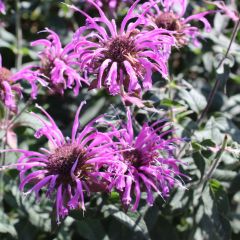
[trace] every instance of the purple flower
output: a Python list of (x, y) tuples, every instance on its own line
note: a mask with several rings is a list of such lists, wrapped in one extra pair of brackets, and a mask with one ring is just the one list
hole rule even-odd
[[(134, 2), (134, 0), (93, 0), (96, 4), (104, 10), (106, 14), (109, 14), (110, 16), (114, 16), (117, 12), (119, 8), (130, 5), (130, 4)], [(91, 4), (87, 4), (86, 1), (80, 0), (73, 0), (72, 2), (75, 4), (79, 3), (79, 2), (84, 4), (84, 9), (87, 10), (91, 9), (92, 5)]]
[(112, 167), (116, 164), (116, 168), (121, 167), (121, 165), (115, 158), (112, 146), (113, 143), (108, 134), (98, 132), (93, 125), (101, 118), (101, 116), (90, 122), (79, 133), (79, 114), (84, 103), (84, 101), (77, 110), (71, 134), (71, 138), (65, 138), (62, 133), (56, 125), (54, 121), (46, 111), (39, 107), (49, 120), (49, 122), (34, 114), (42, 122), (43, 126), (36, 132), (35, 137), (38, 138), (45, 136), (49, 141), (49, 149), (41, 148), (41, 152), (16, 149), (10, 149), (5, 151), (10, 152), (18, 152), (22, 154), (17, 163), (6, 167), (17, 167), (20, 173), (20, 190), (28, 189), (25, 195), (34, 192), (39, 200), (39, 191), (45, 189), (47, 197), (55, 198), (57, 221), (59, 223), (60, 219), (68, 215), (69, 210), (80, 208), (85, 211), (84, 195), (92, 192), (101, 191), (106, 191), (107, 185), (111, 180), (111, 174), (106, 171), (108, 165)]
[(4, 2), (1, 0), (0, 1), (0, 13), (5, 14), (6, 14), (6, 8)]
[(239, 20), (240, 16), (236, 8), (236, 6), (234, 2), (235, 1), (231, 1), (231, 4), (227, 5), (223, 2), (225, 1), (216, 1), (212, 2), (206, 1), (207, 3), (212, 4), (218, 7), (221, 11), (221, 12), (230, 18), (235, 22), (237, 22)]
[(112, 96), (119, 94), (124, 98), (126, 95), (134, 97), (141, 97), (142, 92), (142, 88), (149, 89), (152, 87), (152, 73), (156, 71), (166, 78), (168, 74), (168, 69), (166, 65), (167, 60), (163, 51), (167, 46), (171, 47), (174, 43), (174, 38), (168, 34), (169, 31), (162, 29), (157, 29), (149, 31), (141, 32), (141, 28), (145, 21), (144, 12), (140, 15), (134, 13), (134, 9), (139, 1), (136, 1), (129, 10), (127, 14), (122, 21), (118, 30), (114, 20), (109, 20), (99, 6), (92, 1), (88, 0), (99, 12), (100, 17), (92, 17), (83, 11), (73, 6), (71, 8), (79, 12), (86, 17), (86, 25), (79, 28), (75, 35), (76, 47), (76, 52), (78, 53), (80, 66), (85, 75), (95, 76), (91, 84), (91, 88), (100, 88), (104, 86)]
[(108, 8), (106, 7), (110, 8), (110, 11), (116, 11), (121, 3), (130, 3), (134, 1), (132, 0), (97, 0), (93, 1), (97, 3), (96, 4), (100, 7), (104, 9)]
[(77, 66), (80, 64), (76, 60), (76, 55), (73, 51), (74, 46), (71, 42), (63, 48), (58, 35), (54, 32), (48, 29), (44, 31), (50, 34), (46, 39), (42, 39), (32, 42), (32, 46), (42, 45), (45, 48), (39, 54), (40, 59), (41, 61), (41, 65), (33, 65), (29, 66), (18, 72), (15, 79), (24, 79), (28, 80), (32, 87), (32, 97), (35, 98), (37, 94), (37, 83), (39, 83), (43, 86), (47, 86), (52, 93), (57, 93), (64, 94), (64, 90), (68, 88), (73, 89), (75, 95), (78, 95), (80, 87), (82, 86), (82, 82), (88, 84), (85, 79), (82, 78), (80, 74), (77, 70)]
[(0, 54), (0, 99), (9, 110), (15, 112), (17, 111), (16, 100), (16, 96), (20, 96), (21, 98), (21, 87), (14, 79), (14, 77), (15, 75), (11, 73), (11, 71), (6, 68), (5, 69), (2, 65), (2, 58)]
[(176, 185), (182, 186), (181, 179), (181, 174), (179, 170), (180, 161), (174, 157), (174, 151), (178, 143), (182, 140), (178, 138), (172, 138), (166, 139), (166, 135), (172, 133), (173, 129), (162, 131), (170, 124), (164, 124), (164, 120), (160, 120), (151, 125), (145, 123), (135, 138), (129, 109), (127, 113), (128, 119), (127, 126), (122, 129), (120, 136), (117, 136), (120, 143), (120, 149), (119, 160), (127, 165), (126, 171), (121, 173), (117, 171), (115, 179), (109, 187), (110, 189), (115, 187), (115, 188), (120, 194), (123, 205), (127, 209), (131, 202), (133, 205), (132, 210), (135, 211), (138, 207), (142, 192), (147, 192), (147, 204), (152, 205), (154, 201), (153, 192), (157, 193), (164, 198), (168, 196), (171, 188), (172, 188)]
[[(149, 11), (148, 18), (148, 24), (154, 29), (164, 29), (175, 32), (174, 33), (178, 48), (179, 47), (189, 44), (190, 39), (197, 47), (199, 44), (198, 38), (202, 36), (201, 35), (199, 28), (191, 25), (190, 22), (193, 21), (199, 21), (203, 23), (205, 28), (205, 31), (210, 32), (211, 30), (211, 26), (205, 16), (215, 11), (207, 11), (196, 14), (190, 15), (192, 16), (184, 17), (186, 12), (187, 4), (187, 0), (163, 0), (161, 1), (151, 0), (147, 3), (143, 4), (143, 9), (147, 8), (151, 4), (155, 3), (152, 8), (152, 11)], [(156, 3), (162, 2), (160, 6)]]

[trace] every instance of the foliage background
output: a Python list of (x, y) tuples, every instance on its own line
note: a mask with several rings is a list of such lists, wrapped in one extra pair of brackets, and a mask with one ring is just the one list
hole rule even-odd
[[(91, 240), (100, 239), (157, 239), (166, 240), (206, 239), (219, 240), (240, 239), (240, 164), (239, 160), (240, 122), (240, 35), (239, 32), (225, 63), (224, 69), (216, 71), (216, 66), (224, 55), (229, 44), (234, 25), (230, 20), (219, 14), (209, 18), (214, 28), (211, 33), (204, 33), (201, 48), (196, 48), (192, 45), (173, 52), (169, 64), (171, 72), (171, 81), (167, 82), (155, 75), (155, 82), (154, 89), (150, 92), (145, 93), (144, 98), (149, 101), (149, 108), (145, 109), (132, 108), (136, 123), (140, 125), (145, 121), (152, 121), (166, 115), (174, 122), (177, 130), (177, 135), (187, 138), (188, 142), (183, 150), (179, 155), (186, 164), (183, 170), (191, 177), (191, 181), (185, 180), (187, 189), (175, 189), (165, 202), (157, 197), (154, 206), (150, 208), (143, 203), (137, 213), (125, 212), (120, 207), (117, 194), (113, 193), (111, 196), (98, 194), (88, 201), (88, 210), (84, 213), (75, 210), (60, 226), (56, 226), (52, 209), (52, 203), (43, 198), (40, 203), (36, 203), (33, 196), (27, 198), (21, 195), (18, 189), (18, 176), (16, 170), (1, 171), (0, 194), (0, 239), (35, 239), (87, 239)], [(63, 42), (67, 43), (75, 29), (84, 23), (84, 19), (80, 15), (74, 14), (70, 11), (60, 1), (42, 0), (20, 1), (8, 0), (7, 5), (7, 14), (0, 16), (0, 49), (3, 59), (3, 65), (14, 71), (24, 65), (37, 60), (37, 49), (29, 47), (29, 42), (45, 36), (37, 33), (47, 27), (54, 30), (60, 35)], [(84, 88), (76, 99), (69, 90), (64, 97), (47, 95), (42, 88), (41, 93), (36, 102), (46, 108), (56, 121), (65, 134), (69, 135), (74, 114), (81, 100), (86, 99), (88, 103), (81, 116), (81, 123), (84, 124), (101, 113), (106, 112), (111, 116), (116, 116), (121, 119), (125, 119), (124, 108), (119, 98), (108, 96), (104, 90), (87, 92)], [(10, 142), (16, 142), (20, 148), (36, 149), (43, 144), (48, 144), (43, 140), (36, 141), (33, 137), (34, 129), (38, 128), (38, 122), (30, 115), (28, 111), (37, 111), (32, 102), (24, 112), (15, 122)], [(199, 125), (196, 121), (206, 105), (208, 96), (216, 79), (221, 82), (207, 115)], [(212, 8), (200, 1), (190, 1), (189, 11), (197, 11)], [(221, 154), (221, 161), (208, 181), (203, 179)], [(29, 97), (29, 86), (26, 86), (24, 97), (18, 107), (22, 110)], [(228, 148), (222, 153), (212, 151), (212, 148), (221, 148), (226, 134)], [(14, 154), (6, 154), (4, 163), (14, 163), (18, 157)], [(5, 116), (4, 110), (1, 106), (0, 113), (1, 121)], [(126, 13), (127, 9), (122, 9), (119, 15), (119, 19)], [(79, 2), (78, 6), (83, 7), (85, 1), (74, 1)], [(4, 134), (3, 128), (0, 132), (0, 140)]]

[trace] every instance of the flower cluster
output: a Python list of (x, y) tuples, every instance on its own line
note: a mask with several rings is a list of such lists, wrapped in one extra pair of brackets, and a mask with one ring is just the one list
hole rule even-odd
[[(64, 94), (66, 89), (73, 89), (74, 94), (77, 96), (83, 84), (88, 85), (90, 89), (99, 89), (103, 87), (112, 95), (120, 95), (124, 103), (136, 104), (142, 107), (141, 99), (143, 91), (152, 89), (152, 77), (153, 73), (157, 73), (164, 78), (168, 78), (168, 61), (172, 48), (186, 45), (191, 39), (197, 45), (200, 32), (198, 28), (189, 24), (193, 20), (198, 20), (203, 22), (207, 31), (211, 29), (210, 25), (205, 17), (210, 11), (199, 13), (185, 18), (182, 16), (186, 13), (187, 2), (178, 0), (174, 1), (166, 0), (161, 2), (161, 6), (159, 6), (158, 1), (151, 0), (141, 5), (139, 4), (140, 0), (134, 2), (126, 15), (118, 25), (114, 19), (109, 20), (101, 8), (105, 4), (105, 1), (96, 1), (88, 0), (87, 2), (98, 11), (99, 16), (95, 17), (91, 17), (88, 13), (71, 5), (70, 8), (79, 13), (86, 18), (86, 24), (78, 29), (75, 33), (71, 41), (63, 48), (59, 36), (53, 31), (46, 28), (44, 32), (48, 33), (47, 39), (41, 39), (32, 43), (32, 46), (43, 45), (43, 50), (39, 53), (40, 63), (28, 66), (19, 71), (13, 80), (18, 80), (25, 79), (31, 84), (32, 90), (31, 98), (36, 98), (38, 90), (37, 84), (47, 87), (50, 93), (57, 93)], [(109, 6), (117, 6), (120, 1), (108, 1)]]
[(2, 66), (2, 58), (0, 54), (0, 99), (8, 109), (14, 112), (18, 111), (17, 110), (16, 101), (16, 95), (21, 96), (21, 86), (15, 81), (14, 76), (9, 69), (6, 68)]
[(202, 36), (198, 28), (189, 24), (193, 21), (199, 21), (203, 23), (206, 31), (207, 32), (211, 31), (211, 26), (205, 16), (214, 11), (207, 11), (191, 15), (192, 16), (184, 17), (187, 7), (187, 0), (165, 0), (161, 1), (161, 4), (156, 4), (160, 1), (152, 0), (148, 1), (150, 2), (145, 3), (143, 9), (149, 7), (149, 5), (152, 5), (151, 11), (148, 11), (147, 17), (148, 23), (147, 25), (154, 29), (165, 29), (173, 32), (176, 42), (177, 47), (181, 47), (188, 44), (191, 40), (197, 47), (199, 44), (198, 38)]
[[(186, 16), (187, 0), (149, 0), (142, 4), (140, 0), (123, 2), (132, 4), (121, 21), (114, 19), (110, 20), (103, 10), (106, 6), (115, 11), (119, 8), (121, 1), (112, 0), (108, 1), (99, 1), (87, 0), (88, 4), (95, 10), (97, 16), (91, 17), (86, 10), (79, 9), (73, 5), (67, 6), (85, 18), (85, 24), (77, 29), (69, 43), (63, 46), (57, 33), (47, 28), (42, 32), (47, 33), (46, 39), (42, 39), (32, 42), (32, 46), (41, 46), (42, 50), (38, 54), (39, 62), (26, 67), (14, 74), (2, 66), (2, 60), (0, 55), (0, 99), (9, 110), (17, 111), (16, 97), (21, 95), (22, 89), (18, 81), (25, 80), (32, 86), (31, 96), (34, 100), (38, 94), (39, 85), (48, 89), (48, 93), (63, 95), (66, 90), (72, 89), (75, 96), (79, 95), (80, 89), (85, 85), (92, 89), (105, 88), (110, 95), (120, 95), (125, 105), (131, 103), (143, 107), (142, 96), (145, 90), (151, 90), (153, 85), (153, 74), (164, 79), (168, 78), (168, 62), (173, 48), (179, 48), (193, 42), (197, 47), (202, 36), (200, 29), (192, 24), (194, 20), (204, 24), (205, 31), (210, 31), (211, 27), (206, 16), (215, 11), (207, 11)], [(71, 137), (65, 137), (49, 114), (43, 108), (39, 107), (48, 120), (33, 113), (43, 126), (36, 132), (35, 137), (39, 138), (45, 136), (50, 144), (48, 149), (42, 148), (38, 151), (18, 149), (8, 149), (0, 152), (16, 152), (22, 154), (17, 163), (1, 168), (17, 167), (20, 173), (20, 190), (27, 194), (35, 192), (37, 199), (40, 198), (40, 190), (44, 191), (46, 196), (56, 200), (56, 213), (58, 222), (67, 216), (71, 209), (85, 209), (86, 194), (90, 197), (92, 193), (118, 191), (123, 207), (127, 210), (131, 205), (133, 211), (137, 210), (140, 203), (142, 193), (146, 193), (148, 205), (152, 205), (154, 201), (154, 192), (166, 199), (174, 185), (182, 186), (181, 173), (178, 167), (183, 163), (175, 157), (175, 149), (183, 140), (174, 136), (172, 126), (165, 120), (158, 120), (152, 124), (144, 123), (139, 131), (135, 131), (130, 110), (127, 108), (127, 123), (121, 123), (120, 127), (109, 123), (106, 131), (100, 131), (96, 124), (103, 121), (103, 115), (91, 121), (79, 132), (79, 115), (84, 103), (84, 101), (77, 110), (72, 129)], [(227, 12), (225, 6), (217, 2), (215, 4), (236, 20), (232, 12)], [(5, 5), (0, 1), (0, 12), (5, 14)]]
[[(110, 21), (105, 15), (101, 8), (92, 1), (88, 0), (95, 6), (99, 13), (99, 17), (93, 18), (81, 10), (72, 6), (70, 7), (79, 12), (85, 16), (87, 21), (86, 26), (80, 28), (76, 33), (74, 37), (76, 44), (76, 50), (82, 71), (87, 74), (93, 76), (94, 80), (90, 83), (92, 88), (100, 88), (103, 86), (108, 90), (111, 95), (119, 94), (123, 97), (127, 95), (140, 97), (142, 93), (142, 88), (149, 89), (152, 87), (152, 74), (154, 71), (159, 72), (162, 76), (166, 78), (168, 74), (165, 52), (165, 47), (171, 48), (175, 43), (174, 39), (171, 35), (168, 30), (159, 29), (141, 32), (141, 28), (145, 21), (144, 13), (138, 16), (134, 13), (134, 9), (138, 1), (134, 3), (123, 20), (118, 31), (115, 20)], [(131, 21), (137, 17), (134, 22)], [(103, 29), (102, 25), (106, 26)]]
[(73, 51), (74, 47), (71, 42), (63, 48), (60, 40), (58, 35), (53, 31), (46, 29), (44, 32), (50, 33), (47, 39), (43, 39), (32, 42), (32, 46), (42, 45), (45, 48), (39, 54), (39, 56), (41, 61), (39, 65), (32, 65), (22, 69), (22, 70), (17, 73), (15, 79), (26, 79), (31, 84), (32, 88), (32, 98), (35, 98), (37, 94), (37, 85), (38, 81), (42, 86), (47, 86), (52, 93), (58, 93), (63, 94), (65, 89), (69, 88), (73, 88), (74, 94), (78, 95), (80, 87), (82, 86), (82, 83), (88, 83), (81, 76), (76, 69), (79, 64), (76, 60), (76, 53)]
[(169, 194), (169, 190), (180, 183), (179, 161), (175, 159), (174, 154), (175, 144), (182, 140), (174, 138), (166, 140), (163, 137), (171, 130), (158, 134), (166, 125), (154, 129), (161, 121), (159, 121), (149, 127), (146, 123), (135, 139), (134, 136), (130, 111), (128, 109), (128, 122), (118, 129), (114, 126), (109, 131), (104, 133), (97, 130), (95, 124), (101, 120), (102, 116), (89, 122), (79, 133), (79, 114), (84, 102), (80, 106), (77, 111), (72, 129), (71, 138), (65, 138), (49, 114), (42, 108), (38, 106), (48, 119), (47, 121), (33, 113), (41, 122), (43, 126), (35, 134), (36, 139), (45, 136), (49, 142), (49, 149), (41, 148), (41, 152), (18, 149), (10, 149), (5, 151), (10, 152), (18, 152), (22, 154), (17, 163), (7, 167), (17, 167), (20, 173), (20, 190), (27, 194), (34, 192), (38, 200), (40, 190), (45, 189), (46, 196), (50, 198), (56, 197), (56, 213), (58, 222), (68, 214), (71, 209), (79, 209), (85, 210), (85, 204), (84, 197), (94, 192), (107, 192), (115, 190), (120, 193), (122, 203), (124, 207), (128, 207), (132, 201), (132, 197), (136, 199), (132, 210), (137, 210), (140, 200), (141, 192), (147, 192), (147, 200), (148, 204), (152, 205), (154, 200), (153, 196), (153, 192), (157, 192), (160, 196), (165, 197)]
[(116, 177), (111, 183), (110, 188), (114, 187), (120, 194), (123, 206), (127, 209), (130, 203), (135, 199), (132, 210), (135, 211), (138, 207), (141, 197), (141, 192), (147, 192), (147, 203), (151, 206), (154, 201), (153, 192), (158, 193), (163, 199), (169, 195), (170, 191), (175, 185), (182, 186), (181, 179), (181, 174), (179, 170), (180, 161), (175, 158), (174, 151), (176, 147), (183, 140), (181, 139), (172, 137), (168, 139), (164, 139), (165, 136), (173, 131), (172, 129), (164, 130), (167, 126), (169, 128), (170, 123), (164, 123), (165, 120), (160, 120), (151, 125), (145, 123), (142, 128), (135, 137), (130, 111), (129, 108), (127, 112), (128, 120), (127, 124), (124, 124), (119, 134), (114, 136), (119, 140), (120, 144), (119, 147), (121, 150), (118, 155), (119, 161), (124, 162), (127, 166), (126, 170), (122, 174), (116, 173)]

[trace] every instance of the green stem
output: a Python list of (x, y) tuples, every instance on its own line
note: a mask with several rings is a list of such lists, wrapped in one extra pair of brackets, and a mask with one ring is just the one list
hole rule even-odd
[(196, 187), (197, 188), (201, 186), (205, 186), (204, 185), (212, 176), (214, 172), (217, 168), (221, 160), (223, 154), (227, 145), (227, 139), (228, 141), (227, 135), (225, 135), (222, 145), (218, 152), (217, 151), (216, 157), (209, 169), (202, 179), (198, 184), (194, 186), (194, 188)]
[(11, 126), (21, 115), (21, 114), (25, 112), (25, 111), (30, 105), (33, 101), (33, 99), (29, 98), (22, 110), (16, 115), (15, 116), (6, 126), (6, 128), (5, 132), (4, 137), (6, 137), (8, 130)]
[[(211, 91), (208, 98), (206, 107), (205, 108), (202, 112), (198, 120), (197, 119), (197, 124), (200, 124), (204, 118), (210, 107), (212, 103), (214, 97), (216, 93), (220, 83), (220, 79), (218, 78), (217, 77), (214, 86)], [(226, 52), (224, 56), (216, 68), (216, 71), (221, 67), (225, 59), (227, 58), (230, 51), (232, 45), (236, 37), (240, 23), (240, 17), (239, 19), (235, 25), (234, 30), (233, 30), (230, 42)]]
[[(210, 107), (212, 103), (214, 97), (218, 88), (220, 83), (220, 79), (218, 77), (215, 82), (214, 86), (209, 95), (206, 106), (200, 115), (200, 116), (197, 120), (197, 125), (199, 126), (204, 118)], [(239, 18), (234, 27), (231, 37), (231, 39), (226, 52), (223, 58), (220, 62), (216, 68), (216, 71), (221, 67), (225, 59), (227, 58), (230, 51), (232, 45), (236, 37), (240, 23), (240, 18)], [(178, 158), (181, 158), (184, 153), (184, 151), (187, 147), (188, 143), (185, 143), (177, 155)], [(191, 136), (194, 134), (195, 130), (192, 130), (191, 132)]]
[[(0, 173), (0, 208), (2, 208), (4, 191), (4, 181), (3, 176), (4, 178), (4, 173), (2, 170)], [(3, 122), (4, 120), (4, 128), (8, 129), (7, 128), (7, 127), (9, 116), (10, 114), (8, 109), (6, 107), (5, 109), (5, 116)], [(4, 150), (6, 148), (7, 140), (7, 135), (5, 131), (5, 134), (2, 139), (1, 148)], [(0, 153), (1, 157), (0, 161), (1, 165), (0, 166), (1, 166), (5, 165), (6, 153)]]
[(16, 56), (17, 54), (16, 63), (16, 68), (19, 70), (21, 68), (22, 62), (22, 36), (21, 19), (21, 9), (20, 2), (19, 0), (15, 0), (16, 14), (16, 26), (15, 31), (16, 29), (16, 38), (17, 36), (16, 45), (17, 49)]

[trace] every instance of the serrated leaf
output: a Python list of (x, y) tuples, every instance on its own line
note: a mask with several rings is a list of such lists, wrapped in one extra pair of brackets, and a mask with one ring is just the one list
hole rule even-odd
[(23, 126), (31, 128), (34, 130), (36, 130), (42, 127), (42, 125), (38, 119), (32, 114), (27, 112), (23, 112), (25, 113), (22, 113), (20, 117), (15, 121), (14, 126)]
[(179, 102), (169, 99), (165, 99), (161, 100), (161, 105), (169, 107), (182, 107), (182, 106)]
[(222, 215), (228, 215), (229, 211), (229, 203), (227, 195), (222, 186), (217, 180), (212, 179), (208, 182), (210, 183), (210, 188), (214, 201), (214, 202), (217, 206)]
[(214, 117), (211, 117), (208, 121), (203, 129), (199, 131), (195, 131), (195, 135), (198, 140), (199, 141), (203, 141), (207, 139), (211, 139), (215, 144), (220, 145), (222, 143), (224, 136), (224, 134), (222, 134), (218, 126)]
[(209, 185), (206, 185), (202, 194), (201, 198), (203, 202), (204, 212), (202, 216), (198, 225), (200, 229), (203, 236), (204, 234), (206, 239), (227, 240), (231, 239), (231, 228), (230, 223), (228, 218), (227, 220), (227, 216), (229, 209), (229, 205), (226, 194), (223, 189), (223, 188), (219, 182), (215, 180), (210, 180)]
[(17, 233), (12, 221), (11, 220), (5, 213), (1, 211), (1, 208), (0, 210), (0, 219), (1, 217), (0, 226), (0, 233), (10, 234), (13, 237), (17, 237)]
[(190, 91), (188, 91), (184, 89), (180, 89), (180, 97), (189, 105), (190, 109), (191, 109), (195, 112), (199, 114), (202, 110), (206, 107), (207, 103), (206, 99), (201, 93), (196, 90), (192, 88)]
[(201, 178), (202, 178), (205, 172), (206, 163), (206, 159), (203, 157), (201, 153), (197, 152), (194, 152), (192, 156), (197, 167), (201, 174)]
[(82, 237), (89, 240), (100, 240), (98, 239), (104, 240), (102, 239), (107, 240), (109, 239), (105, 232), (105, 231), (100, 221), (96, 219), (84, 219), (86, 220), (76, 222), (77, 230), (78, 234)]
[(129, 212), (125, 213), (126, 212), (119, 211), (119, 209), (113, 205), (110, 205), (105, 208), (105, 211), (109, 212), (110, 215), (118, 221), (125, 225), (127, 227), (132, 231), (140, 235), (145, 239), (149, 239), (148, 230), (147, 226), (142, 216), (138, 213)]

